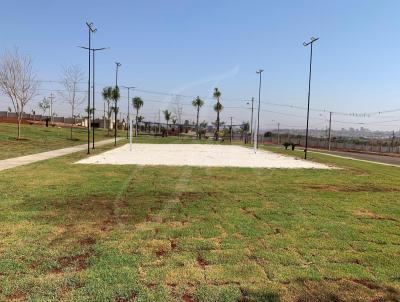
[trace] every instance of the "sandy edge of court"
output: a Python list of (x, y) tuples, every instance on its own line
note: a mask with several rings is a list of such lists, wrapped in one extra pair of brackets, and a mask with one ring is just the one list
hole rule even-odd
[(268, 151), (260, 150), (255, 154), (253, 149), (235, 145), (186, 144), (132, 144), (132, 152), (128, 143), (120, 147), (78, 161), (77, 164), (90, 164), (133, 165), (156, 165), (179, 166), (220, 167), (236, 167), (259, 168), (279, 168), (294, 169), (298, 168), (313, 169), (333, 169), (334, 167), (279, 154)]

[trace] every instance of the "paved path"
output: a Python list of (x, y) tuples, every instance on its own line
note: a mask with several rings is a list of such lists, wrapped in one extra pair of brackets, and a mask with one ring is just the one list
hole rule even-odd
[[(85, 150), (87, 149), (87, 144), (80, 145), (61, 149), (60, 149), (39, 153), (2, 160), (0, 160), (0, 171), (32, 163), (53, 158)], [(114, 138), (110, 139), (104, 140), (96, 142), (96, 146), (100, 146), (113, 143), (114, 142)], [(122, 138), (117, 138), (118, 141)]]
[(313, 152), (339, 157), (350, 159), (354, 159), (367, 162), (371, 162), (386, 165), (395, 166), (399, 166), (400, 168), (400, 157), (392, 156), (388, 156), (376, 154), (362, 153), (351, 152), (341, 151), (329, 151), (313, 149), (308, 152)]

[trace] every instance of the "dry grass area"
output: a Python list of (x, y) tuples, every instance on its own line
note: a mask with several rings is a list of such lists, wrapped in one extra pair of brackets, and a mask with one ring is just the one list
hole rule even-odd
[[(87, 165), (75, 165), (71, 163), (85, 157), (84, 152), (0, 173), (0, 301), (297, 301), (400, 301), (400, 194), (398, 190), (400, 169), (346, 160), (320, 155), (310, 155), (317, 162), (336, 165), (344, 169), (323, 170), (305, 169), (275, 169)], [(105, 146), (95, 152), (106, 151)]]

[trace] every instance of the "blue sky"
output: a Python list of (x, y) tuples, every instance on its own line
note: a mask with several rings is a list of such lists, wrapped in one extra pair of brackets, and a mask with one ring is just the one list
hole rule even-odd
[[(215, 84), (222, 92), (222, 102), (226, 107), (221, 118), (226, 120), (232, 115), (237, 123), (248, 119), (249, 113), (243, 100), (258, 95), (258, 80), (255, 70), (263, 67), (262, 112), (262, 123), (265, 127), (278, 121), (283, 125), (303, 126), (305, 111), (268, 104), (273, 103), (306, 106), (309, 50), (301, 45), (312, 36), (320, 37), (314, 48), (313, 75), (311, 107), (343, 112), (369, 112), (400, 108), (400, 32), (400, 1), (196, 1), (192, 0), (150, 1), (14, 1), (3, 2), (0, 17), (1, 38), (0, 53), (17, 46), (22, 52), (33, 57), (38, 76), (41, 80), (59, 80), (62, 67), (77, 63), (87, 70), (87, 53), (75, 46), (87, 44), (86, 20), (92, 21), (99, 30), (93, 37), (93, 47), (109, 46), (110, 48), (96, 57), (96, 78), (98, 90), (114, 81), (114, 61), (122, 62), (119, 78), (121, 85), (132, 85), (144, 90), (210, 97)], [(366, 122), (365, 128), (399, 129), (394, 122), (385, 124), (386, 120), (400, 119), (400, 112), (387, 115), (376, 115), (365, 118), (338, 116), (343, 122)], [(156, 111), (170, 107), (171, 97), (137, 91), (144, 99), (143, 115), (148, 119), (154, 119)], [(311, 126), (325, 128), (327, 114), (314, 111)], [(207, 99), (203, 114), (203, 119), (210, 120), (214, 117), (211, 99)], [(53, 89), (60, 89), (54, 84), (43, 83), (39, 100)], [(184, 117), (192, 119), (195, 112), (190, 106), (184, 105)], [(7, 99), (1, 96), (0, 109), (8, 108)], [(59, 100), (59, 114), (67, 110), (66, 104)], [(342, 123), (333, 125), (337, 128), (359, 125)], [(181, 97), (181, 103), (190, 104), (190, 98)], [(31, 105), (33, 109), (37, 103), (36, 99)], [(378, 127), (375, 121), (383, 121)]]

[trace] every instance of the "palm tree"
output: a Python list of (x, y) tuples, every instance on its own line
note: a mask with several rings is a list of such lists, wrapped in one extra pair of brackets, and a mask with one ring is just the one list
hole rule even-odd
[(110, 101), (112, 97), (112, 92), (113, 88), (111, 87), (104, 87), (102, 93), (103, 98), (107, 103), (107, 114), (108, 132), (107, 134), (109, 137), (110, 133), (111, 118)]
[(143, 100), (139, 97), (134, 97), (132, 100), (133, 106), (136, 110), (136, 121), (135, 132), (135, 136), (139, 135), (138, 134), (138, 118), (139, 110), (143, 105), (144, 104)]
[(165, 120), (166, 120), (167, 127), (165, 128), (167, 129), (166, 132), (166, 136), (168, 136), (168, 125), (169, 121), (171, 118), (172, 113), (167, 110), (165, 110), (164, 112), (163, 110)]
[(216, 128), (217, 126), (216, 135), (216, 140), (218, 140), (220, 123), (220, 111), (222, 111), (223, 107), (221, 103), (220, 102), (221, 93), (218, 88), (215, 88), (214, 90), (213, 97), (217, 100), (217, 104), (214, 107), (214, 109), (217, 113)]
[(119, 88), (120, 87), (116, 86), (112, 89), (111, 95), (111, 99), (114, 100), (114, 118), (115, 116), (114, 135), (115, 139), (114, 144), (116, 146), (117, 128), (118, 127), (117, 122), (117, 114), (119, 110), (117, 103), (120, 97), (120, 93)]
[(192, 105), (197, 108), (197, 112), (196, 127), (196, 135), (198, 139), (199, 137), (199, 114), (200, 108), (204, 105), (204, 101), (198, 96), (192, 101)]

